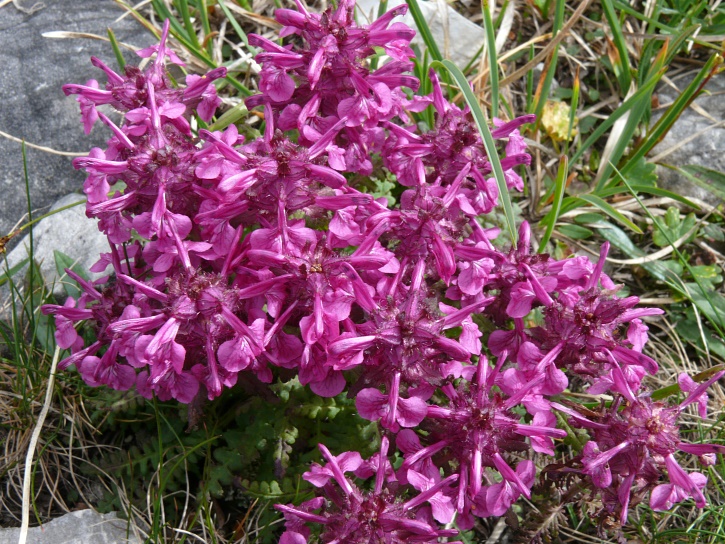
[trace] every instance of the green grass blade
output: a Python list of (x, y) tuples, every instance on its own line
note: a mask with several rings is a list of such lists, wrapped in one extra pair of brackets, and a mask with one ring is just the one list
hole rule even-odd
[(596, 207), (617, 221), (626, 226), (638, 234), (642, 234), (642, 230), (638, 226), (628, 219), (611, 205), (598, 196), (591, 194), (581, 194), (574, 197)]
[(212, 43), (210, 37), (211, 33), (211, 29), (208, 14), (208, 8), (206, 0), (196, 0), (199, 4), (198, 9), (200, 14), (200, 18), (202, 23), (202, 27), (204, 34), (204, 42), (206, 49), (207, 54), (211, 57), (213, 56), (213, 48)]
[(388, 0), (380, 0), (377, 16), (379, 18), (384, 15), (387, 11), (388, 5)]
[[(537, 100), (534, 112), (539, 124), (544, 106), (549, 96), (551, 85), (555, 74), (558, 61), (558, 57), (559, 43), (552, 51), (546, 66), (545, 73), (542, 74), (537, 91)], [(555, 38), (563, 25), (564, 13), (566, 4), (565, 0), (556, 0), (555, 10), (552, 31), (552, 39)]]
[(639, 159), (643, 157), (662, 140), (683, 112), (699, 94), (703, 87), (719, 68), (723, 61), (721, 55), (712, 55), (693, 80), (672, 104), (655, 124), (647, 136), (635, 150), (621, 170), (622, 175), (628, 174)]
[[(651, 393), (650, 398), (655, 401), (662, 400), (670, 396), (681, 392), (680, 386), (676, 383), (656, 390)], [(719, 364), (696, 374), (692, 378), (697, 384), (706, 381), (718, 372), (725, 369), (725, 364)]]
[(458, 67), (452, 62), (448, 60), (441, 62), (433, 62), (431, 66), (445, 68), (455, 79), (463, 95), (481, 135), (488, 158), (491, 163), (493, 171), (499, 190), (499, 194), (507, 224), (507, 228), (514, 247), (517, 243), (517, 233), (514, 214), (509, 192), (495, 143), (485, 117), (476, 98), (471, 89), (468, 81)]
[(614, 63), (615, 75), (616, 75), (623, 93), (628, 92), (631, 82), (631, 77), (629, 60), (625, 37), (624, 37), (619, 19), (613, 5), (612, 0), (601, 0), (604, 13), (613, 36), (613, 41), (618, 53), (619, 59), (619, 63)]
[(544, 235), (541, 240), (537, 251), (542, 254), (553, 232), (556, 223), (558, 219), (565, 190), (568, 171), (568, 157), (562, 156), (560, 160), (559, 166), (555, 183), (555, 188), (554, 197), (551, 210), (541, 222), (548, 221)]
[(11, 280), (14, 275), (18, 273), (21, 269), (29, 263), (29, 258), (25, 258), (15, 265), (4, 272), (0, 277), (0, 287), (6, 283)]
[(232, 26), (240, 40), (248, 47), (248, 39), (246, 34), (237, 21), (229, 9), (225, 4), (225, 0), (217, 0), (217, 3), (227, 19)]
[[(692, 208), (700, 210), (700, 208), (697, 204), (683, 196), (668, 190), (652, 186), (646, 185), (632, 184), (632, 188), (639, 192), (661, 197), (665, 197), (682, 203)], [(615, 195), (615, 194), (628, 193), (629, 191), (626, 187), (617, 186), (608, 188), (598, 191), (597, 195), (604, 198)]]
[(200, 51), (200, 47), (195, 47), (192, 42), (185, 29), (173, 15), (161, 0), (152, 0), (151, 4), (159, 17), (163, 20), (168, 19), (170, 24), (170, 30), (173, 34), (175, 38), (179, 40), (186, 47), (192, 52)]
[(248, 114), (248, 111), (244, 102), (241, 102), (224, 113), (213, 123), (207, 129), (212, 132), (216, 131), (223, 130), (232, 124), (237, 122)]
[[(189, 53), (196, 57), (212, 69), (218, 67), (207, 53), (200, 48), (195, 46), (190, 40), (185, 29), (180, 24), (172, 15), (160, 0), (152, 0), (152, 5), (157, 13), (162, 19), (169, 18), (170, 22), (170, 32), (176, 40), (178, 40)], [(243, 96), (250, 96), (254, 93), (230, 75), (226, 75), (225, 81), (237, 90)], [(131, 8), (127, 8), (139, 17), (143, 17)]]
[(110, 27), (107, 30), (107, 34), (109, 38), (116, 59), (121, 71), (123, 72), (126, 63), (116, 38), (115, 34)]
[(578, 107), (581, 88), (580, 79), (580, 67), (577, 65), (572, 90), (572, 94), (570, 108), (569, 123), (568, 121), (567, 135), (565, 143), (565, 150), (564, 154), (568, 156), (569, 147), (572, 136), (574, 125), (575, 124)]
[(725, 174), (711, 169), (695, 165), (687, 165), (681, 168), (668, 165), (664, 165), (669, 168), (678, 172), (691, 182), (700, 187), (709, 191), (717, 197), (725, 200)]
[(416, 24), (419, 33), (434, 60), (442, 61), (443, 57), (427, 23), (421, 11), (417, 0), (406, 0), (410, 13)]
[[(37, 265), (34, 259), (34, 237), (33, 228), (30, 227), (28, 237), (29, 241), (28, 256), (29, 260), (28, 289), (29, 296), (32, 301), (34, 290), (34, 269)], [(30, 192), (30, 186), (27, 161), (27, 154), (25, 141), (23, 139), (21, 150), (23, 165), (24, 180), (26, 192), (28, 220), (31, 224), (33, 220), (32, 213), (32, 202)], [(28, 316), (32, 331), (35, 333), (36, 328), (35, 319), (35, 315), (32, 310)]]
[(651, 105), (651, 92), (641, 97), (632, 107), (621, 134), (619, 135), (611, 152), (607, 158), (602, 158), (607, 161), (602, 163), (596, 177), (596, 184), (595, 191), (597, 195), (609, 180), (613, 170), (612, 165), (619, 163), (627, 147), (634, 138), (637, 129), (644, 116), (650, 111)]
[[(529, 112), (532, 111), (533, 106), (534, 90), (534, 70), (529, 70), (526, 74), (526, 107), (525, 111)], [(529, 57), (528, 61), (531, 62), (535, 55), (535, 49), (533, 43), (529, 48)]]
[(641, 10), (637, 10), (630, 6), (628, 3), (621, 0), (613, 0), (614, 7), (643, 22), (645, 22), (649, 25), (661, 31), (665, 35), (674, 35), (677, 33), (677, 29), (667, 25), (653, 18), (645, 16)]
[[(722, 337), (724, 337), (725, 322), (723, 322), (722, 313), (718, 311), (710, 296), (708, 291), (703, 284), (699, 276), (692, 268), (688, 261), (674, 244), (666, 228), (664, 228), (658, 218), (652, 214), (650, 210), (646, 207), (639, 197), (638, 194), (632, 187), (624, 176), (613, 166), (615, 171), (623, 183), (629, 190), (641, 208), (663, 235), (677, 256), (681, 263), (688, 271), (695, 281), (702, 295), (709, 305), (712, 311), (712, 316), (709, 312), (705, 312), (712, 325), (716, 328), (717, 333)], [(685, 295), (694, 302), (693, 297), (689, 293)], [(719, 323), (715, 322), (714, 317), (718, 317)]]
[(191, 20), (188, 5), (188, 0), (176, 0), (176, 4), (182, 18), (188, 39), (194, 45), (196, 49), (200, 49), (200, 44)]
[(474, 55), (466, 65), (463, 70), (464, 74), (468, 75), (478, 61), (480, 55), (483, 53), (484, 45), (481, 45)]
[(664, 68), (658, 72), (657, 77), (652, 77), (639, 89), (630, 98), (626, 100), (596, 128), (570, 159), (570, 164), (575, 164), (590, 147), (600, 139), (605, 132), (611, 128), (613, 124), (641, 100), (645, 95), (649, 96), (659, 80), (664, 73)]
[[(605, 148), (607, 154), (603, 157), (595, 179), (595, 192), (599, 192), (610, 180), (612, 173), (612, 165), (618, 164), (629, 144), (633, 139), (641, 121), (648, 119), (651, 112), (651, 99), (653, 89), (639, 96), (638, 100), (633, 103), (627, 114), (626, 122), (620, 133), (610, 135)], [(658, 81), (667, 66), (666, 60), (669, 49), (669, 40), (666, 40), (658, 52), (648, 72), (648, 77), (639, 87), (644, 88), (650, 88), (648, 84), (653, 80)], [(610, 142), (614, 143), (611, 147)], [(616, 136), (616, 140), (612, 141)]]
[(498, 61), (495, 43), (496, 38), (490, 10), (490, 4), (489, 0), (482, 0), (482, 8), (486, 41), (486, 46), (489, 64), (489, 78), (491, 90), (491, 115), (495, 118), (499, 118), (499, 84)]

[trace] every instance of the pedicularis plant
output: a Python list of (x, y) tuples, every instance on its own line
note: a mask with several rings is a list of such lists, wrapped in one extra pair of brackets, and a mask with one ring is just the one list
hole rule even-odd
[[(362, 418), (380, 422), (381, 451), (367, 460), (356, 451), (332, 452), (320, 443), (324, 465), (313, 464), (304, 478), (319, 490), (318, 497), (298, 505), (276, 505), (287, 521), (281, 544), (302, 544), (317, 535), (322, 542), (436, 542), (461, 530), (473, 527), (475, 517), (502, 516), (520, 496), (529, 497), (538, 472), (533, 460), (554, 459), (554, 440), (567, 437), (557, 420), (589, 439), (577, 457), (544, 469), (554, 483), (575, 478), (577, 487), (602, 506), (600, 518), (626, 522), (629, 509), (649, 496), (650, 507), (660, 511), (690, 497), (703, 508), (706, 477), (678, 465), (679, 452), (695, 455), (707, 466), (725, 446), (686, 443), (679, 437), (678, 415), (693, 402), (705, 417), (707, 389), (723, 372), (698, 385), (683, 373), (678, 384), (687, 395), (679, 405), (653, 401), (641, 380), (659, 369), (656, 362), (642, 353), (648, 329), (641, 318), (662, 313), (659, 309), (637, 308), (638, 297), (618, 297), (618, 287), (602, 272), (609, 245), (604, 243), (597, 265), (582, 256), (561, 260), (530, 252), (528, 224), (520, 225), (518, 246), (503, 251), (491, 243), (499, 230), (482, 227), (479, 218), (497, 206), (498, 188), (472, 116), (446, 99), (434, 74), (432, 96), (413, 96), (420, 82), (410, 75), (414, 30), (390, 20), (407, 9), (399, 6), (366, 27), (354, 23), (354, 0), (342, 0), (335, 11), (277, 10), (282, 36), (296, 35), (289, 47), (252, 35), (249, 42), (261, 49), (259, 90), (246, 104), (264, 109), (264, 137), (246, 143), (233, 125), (222, 132), (192, 131), (195, 116), (209, 123), (219, 103), (212, 81), (225, 75), (223, 67), (175, 86), (166, 73), (166, 63), (183, 64), (166, 44), (168, 21), (159, 44), (139, 52), (140, 57), (156, 57), (144, 71), (130, 67), (120, 76), (95, 57), (91, 62), (107, 74), (105, 89), (95, 81), (63, 87), (66, 94), (78, 94), (86, 133), (98, 119), (114, 132), (105, 150), (96, 148), (73, 164), (86, 170), (87, 213), (108, 237), (111, 249), (93, 269), (111, 274), (93, 284), (67, 271), (82, 286), (83, 296), (43, 310), (56, 316), (58, 346), (71, 352), (59, 367), (75, 366), (87, 384), (125, 390), (134, 386), (143, 397), (191, 403), (198, 395), (214, 399), (246, 372), (270, 384), (278, 367), (296, 370), (299, 381), (324, 398), (348, 391)], [(534, 120), (525, 115), (509, 122), (493, 121), (508, 188), (521, 191), (524, 183), (513, 167), (530, 161), (519, 127)], [(373, 157), (403, 186), (395, 206), (362, 190), (374, 170)], [(614, 399), (594, 408), (572, 403), (562, 392), (582, 389)], [(408, 115), (432, 106), (436, 125), (421, 130)], [(103, 103), (126, 113), (120, 128), (95, 108)], [(93, 324), (96, 340), (87, 346), (76, 330), (82, 320)], [(390, 60), (374, 71), (367, 59), (382, 49)]]

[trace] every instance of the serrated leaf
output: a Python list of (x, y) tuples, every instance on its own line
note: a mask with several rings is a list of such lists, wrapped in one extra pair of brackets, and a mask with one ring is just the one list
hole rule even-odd
[(658, 179), (656, 172), (656, 165), (653, 163), (647, 162), (644, 157), (640, 157), (631, 168), (628, 179), (630, 180), (632, 185), (655, 186)]
[[(694, 213), (688, 214), (683, 221), (678, 209), (674, 207), (670, 207), (665, 213), (663, 222), (656, 226), (653, 232), (653, 242), (660, 247), (669, 246), (669, 240), (677, 241), (695, 226), (696, 220)], [(696, 231), (693, 231), (687, 241), (691, 241), (696, 236)]]

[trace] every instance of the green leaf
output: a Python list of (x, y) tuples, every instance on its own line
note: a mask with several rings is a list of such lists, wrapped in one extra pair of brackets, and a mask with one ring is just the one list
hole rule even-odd
[(699, 310), (707, 316), (711, 323), (720, 324), (725, 323), (725, 297), (715, 290), (703, 290), (703, 284), (695, 282), (687, 282), (684, 285), (689, 295), (690, 300), (697, 306)]
[(240, 102), (240, 103), (228, 110), (223, 114), (213, 123), (207, 128), (211, 132), (223, 130), (228, 127), (228, 126), (237, 122), (248, 115), (248, 111), (244, 102)]
[(630, 97), (626, 100), (596, 128), (588, 138), (582, 143), (577, 151), (570, 159), (570, 162), (573, 166), (593, 144), (599, 141), (603, 134), (613, 126), (616, 121), (641, 102), (642, 97), (649, 97), (661, 77), (664, 73), (664, 68), (652, 77)]
[(655, 186), (658, 179), (656, 172), (656, 165), (647, 161), (644, 157), (640, 157), (635, 161), (633, 161), (629, 176), (633, 185), (642, 186)]
[(619, 58), (619, 63), (615, 64), (614, 69), (619, 82), (620, 89), (625, 93), (629, 90), (631, 81), (629, 55), (626, 44), (626, 40), (623, 34), (619, 18), (617, 15), (611, 0), (602, 0), (602, 5), (609, 27), (613, 35), (613, 41), (617, 50)]
[(562, 234), (570, 238), (577, 240), (582, 239), (586, 239), (590, 237), (594, 234), (592, 230), (588, 228), (577, 225), (569, 224), (564, 224), (559, 226), (557, 230)]
[(51, 292), (46, 288), (46, 284), (40, 272), (40, 266), (36, 263), (31, 263), (28, 269), (27, 276), (27, 283), (29, 286), (29, 292), (24, 303), (24, 310), (31, 319), (32, 333), (33, 337), (46, 352), (52, 352), (55, 348), (54, 332), (55, 332), (54, 320), (48, 315), (44, 314), (38, 310), (44, 304), (54, 304), (55, 300)]
[(221, 497), (224, 493), (224, 487), (231, 485), (233, 479), (233, 475), (229, 469), (223, 465), (215, 465), (209, 472), (209, 478), (206, 484), (207, 490), (212, 496)]
[(495, 43), (495, 33), (490, 8), (490, 0), (482, 0), (482, 11), (483, 15), (487, 50), (489, 65), (489, 78), (491, 90), (491, 113), (492, 117), (497, 118), (499, 109), (499, 70), (497, 54)]
[(690, 84), (683, 91), (649, 131), (646, 138), (638, 145), (635, 151), (621, 170), (621, 175), (627, 175), (634, 182), (631, 173), (637, 162), (647, 154), (657, 143), (661, 141), (683, 112), (697, 96), (706, 82), (710, 79), (717, 68), (724, 60), (718, 55), (713, 55), (698, 73)]
[[(661, 197), (665, 197), (682, 203), (692, 208), (700, 210), (699, 206), (690, 200), (678, 194), (668, 190), (648, 185), (631, 185), (632, 189), (638, 192), (649, 194)], [(629, 192), (628, 188), (617, 185), (615, 186), (600, 190), (596, 194), (603, 198), (615, 195)]]
[(585, 225), (585, 224), (596, 223), (602, 221), (606, 222), (605, 218), (601, 214), (595, 213), (582, 213), (574, 217), (574, 221), (578, 224)]
[(681, 337), (705, 351), (706, 346), (708, 351), (717, 355), (722, 359), (725, 359), (725, 346), (722, 341), (716, 338), (711, 329), (701, 322), (703, 321), (698, 319), (692, 308), (687, 308), (684, 313), (684, 317), (676, 321), (677, 333)]
[(690, 272), (709, 288), (714, 290), (723, 280), (720, 267), (713, 265), (698, 265), (692, 266)]
[(6, 283), (11, 280), (13, 276), (25, 267), (29, 262), (29, 257), (24, 259), (15, 265), (6, 270), (0, 277), (0, 287)]
[(702, 231), (705, 235), (714, 241), (722, 242), (725, 241), (725, 233), (721, 225), (717, 224), (709, 224), (705, 225)]
[[(655, 226), (653, 233), (653, 241), (657, 246), (662, 247), (669, 245), (669, 240), (678, 240), (692, 229), (696, 223), (696, 218), (694, 214), (688, 214), (683, 221), (678, 209), (674, 207), (669, 207), (664, 216), (664, 221)], [(695, 238), (696, 233), (694, 230), (686, 242), (688, 242)]]
[(681, 168), (674, 169), (684, 174), (687, 179), (697, 185), (709, 191), (720, 199), (725, 199), (725, 174), (715, 170), (696, 165), (687, 165)]
[[(631, 258), (637, 258), (646, 256), (646, 253), (634, 244), (626, 233), (618, 227), (602, 219), (598, 225), (600, 227), (597, 234), (609, 242), (615, 247)], [(677, 276), (659, 261), (653, 261), (639, 265), (646, 270), (655, 278), (661, 281), (666, 282)]]
[(67, 295), (76, 299), (82, 294), (80, 287), (75, 280), (67, 276), (65, 270), (68, 268), (85, 280), (89, 280), (89, 276), (82, 267), (69, 256), (57, 250), (54, 250), (54, 258), (57, 272), (59, 277), (65, 277), (62, 282), (63, 287)]
[(560, 160), (558, 171), (555, 183), (554, 197), (551, 211), (542, 219), (542, 223), (547, 222), (546, 230), (539, 245), (538, 252), (542, 253), (551, 236), (555, 225), (558, 219), (564, 194), (568, 170), (568, 160), (566, 156), (562, 156)]
[(418, 0), (406, 0), (411, 15), (416, 24), (418, 31), (433, 59), (437, 61), (442, 61), (443, 57), (427, 23), (418, 4)]
[(607, 202), (597, 196), (589, 194), (580, 194), (573, 198), (581, 200), (598, 208), (611, 217), (629, 228), (638, 234), (642, 234), (642, 230), (636, 225), (628, 219)]
[[(725, 320), (723, 320), (723, 315), (719, 313), (715, 304), (715, 295), (721, 298), (723, 297), (717, 293), (708, 291), (696, 275), (691, 273), (697, 285), (697, 297), (700, 297), (708, 302), (711, 311), (707, 311), (703, 310), (713, 326), (721, 336), (725, 337)], [(650, 219), (654, 225), (662, 230), (662, 227), (660, 222), (643, 203), (636, 192), (632, 188), (625, 177), (614, 167), (613, 167), (624, 185), (628, 188), (641, 208)], [(693, 302), (699, 305), (692, 293), (688, 291), (679, 277), (674, 277), (670, 283), (671, 288), (679, 291)], [(691, 267), (688, 261), (675, 244), (673, 239), (668, 239), (669, 244), (682, 265), (689, 271), (691, 271)], [(667, 236), (666, 231), (663, 230), (663, 234)]]

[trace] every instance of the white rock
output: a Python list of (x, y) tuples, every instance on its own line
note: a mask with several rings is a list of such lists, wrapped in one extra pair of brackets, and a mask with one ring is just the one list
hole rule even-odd
[[(419, 4), (421, 11), (442, 54), (451, 60), (461, 68), (465, 67), (485, 42), (485, 29), (465, 18), (444, 2), (420, 0)], [(357, 19), (361, 23), (367, 23), (377, 18), (379, 0), (358, 0), (357, 5), (360, 12)], [(402, 21), (412, 28), (418, 30), (409, 11), (404, 17), (396, 17), (394, 21)], [(406, 2), (403, 0), (388, 0), (388, 10)], [(418, 33), (413, 41), (423, 49), (426, 46)], [(446, 33), (448, 37), (448, 55), (445, 50)]]
[[(103, 514), (89, 509), (71, 512), (42, 526), (29, 529), (27, 540), (27, 544), (141, 544), (143, 540), (136, 536), (127, 522), (118, 518), (115, 513)], [(0, 544), (17, 544), (20, 533), (20, 528), (11, 528), (7, 529), (0, 529)]]

